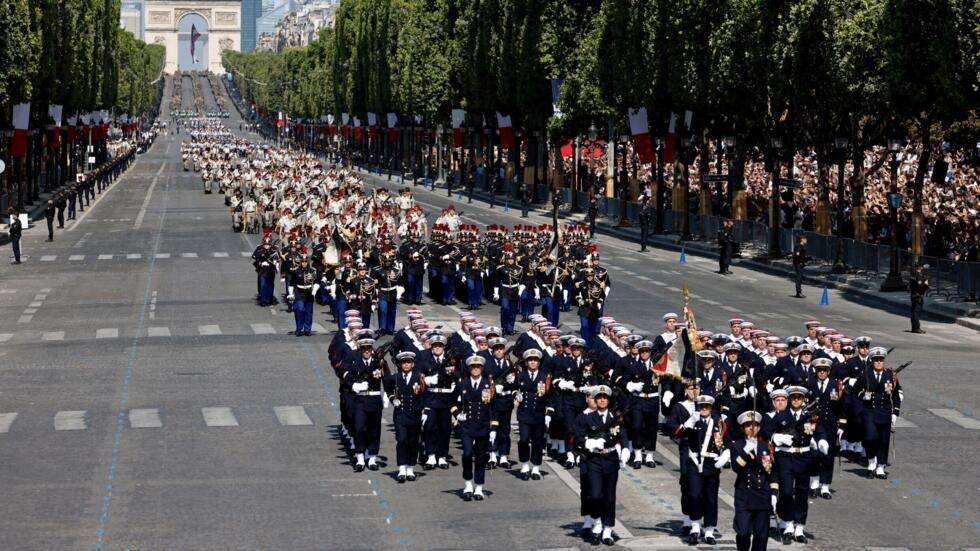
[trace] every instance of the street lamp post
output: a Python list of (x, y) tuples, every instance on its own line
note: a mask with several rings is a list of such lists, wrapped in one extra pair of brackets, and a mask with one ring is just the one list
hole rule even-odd
[(664, 231), (664, 196), (665, 192), (664, 171), (664, 158), (665, 144), (663, 136), (656, 136), (654, 139), (656, 144), (657, 156), (656, 193), (655, 205), (656, 213), (655, 225), (654, 234), (662, 234)]
[(770, 154), (772, 166), (770, 197), (770, 214), (769, 218), (770, 230), (769, 257), (773, 259), (781, 258), (782, 254), (780, 240), (779, 192), (780, 162), (779, 156), (783, 145), (783, 140), (781, 136), (772, 136), (770, 139)]
[(728, 161), (728, 178), (726, 183), (727, 187), (727, 196), (730, 218), (736, 218), (736, 210), (734, 202), (735, 196), (735, 186), (733, 164), (735, 160), (736, 137), (727, 135), (724, 139), (726, 156)]
[(832, 271), (837, 274), (841, 274), (846, 273), (847, 269), (846, 261), (844, 257), (844, 238), (842, 232), (843, 224), (845, 217), (845, 205), (844, 201), (845, 185), (845, 168), (849, 143), (848, 137), (839, 137), (835, 139), (835, 148), (837, 152), (838, 167), (836, 197), (837, 202), (836, 206), (837, 232), (837, 253), (834, 265)]
[(900, 163), (898, 155), (901, 145), (901, 141), (897, 139), (888, 139), (887, 148), (890, 155), (890, 190), (887, 197), (891, 221), (889, 256), (889, 273), (879, 289), (883, 292), (906, 291), (907, 287), (899, 272), (898, 253), (897, 249), (898, 243), (898, 210), (901, 206), (903, 197), (898, 191), (897, 180), (897, 170)]
[(588, 194), (590, 198), (593, 196), (595, 187), (595, 174), (594, 167), (595, 145), (598, 135), (598, 129), (593, 122), (588, 129), (589, 147), (586, 149), (589, 160), (589, 187)]
[(674, 210), (680, 213), (681, 221), (681, 241), (687, 241), (692, 239), (690, 228), (690, 210), (689, 199), (690, 181), (689, 183), (691, 157), (694, 153), (693, 148), (695, 147), (690, 138), (684, 137), (681, 141), (682, 176), (679, 183), (680, 185), (674, 188), (680, 190), (674, 196), (679, 205), (675, 205)]
[[(628, 204), (628, 195), (630, 190), (629, 181), (629, 176), (627, 164), (627, 147), (629, 138), (628, 134), (623, 133), (618, 136), (619, 149), (622, 154), (622, 166), (619, 170), (617, 176), (620, 188), (619, 192), (620, 200), (620, 214), (619, 227), (631, 227), (632, 224), (627, 212)], [(618, 168), (619, 160), (619, 156), (615, 154), (616, 164), (616, 168)]]

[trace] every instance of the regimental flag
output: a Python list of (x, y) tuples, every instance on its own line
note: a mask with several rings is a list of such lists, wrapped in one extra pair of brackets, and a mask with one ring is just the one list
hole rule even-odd
[(647, 116), (647, 111), (645, 107), (639, 108), (631, 108), (628, 112), (631, 131), (633, 137), (638, 158), (640, 163), (647, 164), (654, 162), (654, 152), (651, 138), (649, 132)]
[(14, 129), (10, 149), (10, 156), (13, 158), (19, 158), (26, 157), (27, 151), (27, 133), (29, 125), (31, 103), (24, 103), (13, 105), (13, 123)]
[(502, 148), (512, 150), (515, 146), (515, 138), (512, 123), (511, 116), (502, 114), (498, 112), (496, 114), (500, 135), (500, 145)]
[(462, 126), (465, 116), (463, 109), (452, 109), (452, 116), (453, 138), (455, 148), (462, 148), (464, 144), (463, 139), (463, 133)]
[(190, 42), (190, 54), (195, 64), (200, 62), (195, 56), (196, 44), (197, 40), (201, 39), (201, 35), (196, 29), (196, 25), (192, 24)]
[(669, 164), (674, 162), (676, 142), (676, 133), (677, 113), (671, 113), (663, 154), (663, 162)]

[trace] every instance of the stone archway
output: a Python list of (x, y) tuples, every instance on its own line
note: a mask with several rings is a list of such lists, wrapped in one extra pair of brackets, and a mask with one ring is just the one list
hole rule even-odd
[[(144, 37), (145, 41), (165, 45), (166, 52), (165, 72), (171, 74), (179, 70), (203, 70), (224, 74), (221, 52), (226, 49), (239, 51), (241, 41), (241, 0), (145, 0), (143, 19), (145, 23)], [(195, 57), (199, 62), (193, 64), (190, 52), (191, 25), (202, 35), (195, 42)]]

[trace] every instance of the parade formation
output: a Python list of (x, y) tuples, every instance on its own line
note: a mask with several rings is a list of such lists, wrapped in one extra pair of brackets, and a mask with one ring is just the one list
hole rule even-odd
[[(770, 533), (786, 545), (818, 537), (806, 530), (810, 498), (833, 499), (834, 463), (844, 457), (865, 467), (868, 479), (888, 478), (890, 436), (903, 402), (897, 368), (886, 367), (888, 352), (864, 336), (852, 338), (813, 319), (800, 328), (806, 336), (777, 336), (745, 319), (731, 318), (729, 333), (700, 332), (684, 291), (681, 314), (664, 313), (662, 331), (622, 326), (604, 306), (613, 285), (586, 224), (476, 225), (463, 222), (453, 205), (429, 214), (412, 198), (412, 188), (369, 190), (359, 173), (309, 155), (233, 138), (216, 118), (188, 121), (194, 131), (182, 148), (185, 170), (200, 170), (205, 193), (223, 193), (234, 231), (261, 233), (262, 242), (251, 257), (257, 276), (256, 302), (265, 308), (283, 299), (295, 318), (295, 336), (311, 336), (315, 304), (325, 306), (336, 327), (327, 351), (340, 388), (341, 436), (349, 451), (353, 471), (378, 470), (381, 448), (394, 447), (399, 483), (418, 481), (416, 470), (451, 469), (451, 439), (458, 437), (462, 450), (462, 499), (467, 502), (487, 499), (488, 469), (513, 469), (522, 481), (540, 481), (546, 453), (566, 469), (578, 471), (582, 490), (582, 537), (594, 544), (614, 544), (617, 478), (621, 469), (656, 469), (658, 436), (674, 441), (681, 460), (679, 480), (684, 537), (687, 544), (714, 544), (719, 540), (718, 499), (722, 469), (735, 471), (735, 529), (737, 549), (765, 549)], [(432, 325), (419, 307), (423, 303), (464, 305), (457, 328)], [(473, 311), (499, 305), (499, 325), (482, 324)], [(382, 413), (392, 408), (395, 442), (382, 442)], [(578, 324), (562, 323), (561, 312), (577, 313)], [(403, 327), (398, 327), (398, 307), (406, 308)]]

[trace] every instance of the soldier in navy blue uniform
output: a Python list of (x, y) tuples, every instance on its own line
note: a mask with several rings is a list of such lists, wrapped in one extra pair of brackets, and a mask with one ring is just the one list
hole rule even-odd
[(491, 413), (496, 424), (491, 431), (489, 439), (490, 450), (489, 467), (494, 469), (498, 464), (502, 468), (510, 468), (509, 456), (511, 448), (511, 421), (513, 413), (515, 395), (518, 387), (517, 382), (517, 368), (507, 356), (507, 347), (508, 341), (502, 337), (495, 337), (489, 340), (489, 353), (486, 357), (485, 369), (487, 374), (494, 382), (494, 393), (491, 405)]
[(816, 442), (817, 446), (822, 449), (828, 445), (827, 427), (808, 409), (806, 401), (808, 390), (801, 386), (792, 386), (785, 388), (789, 398), (789, 407), (775, 414), (771, 420), (763, 435), (771, 440), (775, 447), (780, 496), (777, 505), (777, 513), (779, 518), (785, 525), (782, 536), (783, 543), (788, 544), (795, 540), (800, 543), (806, 543), (806, 536), (804, 530), (808, 515), (809, 477), (813, 469), (813, 459), (815, 451), (811, 449), (811, 441)]
[(550, 424), (553, 411), (551, 392), (551, 377), (541, 367), (541, 351), (534, 349), (528, 349), (523, 354), (524, 368), (518, 372), (516, 379), (518, 389), (515, 399), (518, 403), (516, 407), (519, 430), (518, 453), (522, 465), (520, 475), (523, 480), (541, 480), (540, 466), (542, 463), (545, 434)]
[[(830, 358), (819, 358), (813, 361), (815, 376), (809, 381), (808, 388), (814, 401), (813, 412), (818, 418), (818, 422), (828, 428), (828, 439), (825, 447), (818, 443), (819, 453), (814, 458), (814, 472), (811, 476), (810, 483), (810, 498), (819, 496), (825, 499), (832, 499), (830, 487), (833, 479), (834, 459), (838, 452), (838, 441), (843, 433), (839, 423), (841, 416), (841, 386), (837, 380), (829, 376), (833, 362)], [(836, 430), (836, 438), (831, 433)]]
[(593, 544), (603, 543), (612, 546), (614, 542), (612, 531), (615, 525), (616, 495), (619, 467), (618, 451), (625, 443), (623, 439), (623, 419), (610, 410), (611, 388), (605, 385), (598, 385), (593, 392), (596, 407), (595, 411), (580, 414), (576, 420), (575, 431), (583, 455), (581, 472), (582, 478), (583, 499), (590, 517), (582, 528), (591, 530), (585, 533)]
[(870, 350), (871, 367), (857, 380), (854, 390), (863, 407), (861, 415), (864, 432), (863, 444), (868, 458), (868, 477), (884, 479), (888, 477), (884, 467), (888, 464), (888, 453), (892, 431), (900, 411), (902, 392), (897, 376), (891, 369), (884, 367), (888, 351), (882, 347), (875, 347)]
[(729, 448), (733, 463), (732, 468), (736, 476), (734, 487), (734, 513), (733, 526), (736, 536), (736, 544), (738, 551), (765, 551), (767, 547), (769, 517), (777, 502), (778, 485), (773, 468), (773, 458), (767, 441), (759, 437), (762, 416), (758, 412), (749, 410), (742, 413), (737, 419), (744, 436), (733, 441)]
[(389, 374), (387, 363), (383, 359), (374, 357), (374, 339), (366, 338), (357, 340), (359, 358), (348, 360), (345, 370), (344, 377), (352, 393), (351, 402), (353, 419), (356, 462), (353, 469), (358, 472), (363, 471), (367, 460), (367, 468), (371, 470), (379, 470), (376, 458), (380, 447), (382, 409), (387, 406), (387, 396), (383, 391), (383, 378)]
[(497, 267), (494, 276), (495, 287), (493, 297), (494, 301), (500, 300), (500, 317), (501, 327), (505, 335), (513, 335), (520, 296), (521, 281), (523, 276), (523, 269), (515, 263), (515, 257), (511, 251), (504, 254), (504, 264)]
[(723, 368), (717, 366), (718, 355), (714, 351), (708, 350), (702, 350), (697, 352), (702, 366), (698, 369), (698, 375), (700, 390), (700, 394), (710, 396), (715, 399), (714, 406), (716, 410), (720, 411), (721, 404), (720, 400), (723, 396), (730, 374), (725, 372)]
[(437, 466), (442, 469), (449, 469), (448, 457), (449, 445), (452, 429), (451, 408), (456, 385), (459, 377), (456, 368), (456, 360), (449, 357), (445, 350), (446, 338), (441, 333), (430, 336), (430, 348), (422, 352), (416, 359), (424, 378), (426, 389), (422, 421), (425, 446), (428, 456), (423, 468), (429, 471)]
[(462, 450), (462, 474), (464, 482), (463, 501), (482, 500), (486, 497), (483, 490), (484, 485), (490, 433), (498, 424), (492, 416), (492, 401), (495, 390), (493, 382), (490, 378), (483, 375), (485, 359), (478, 355), (472, 355), (465, 360), (469, 373), (462, 378), (456, 389), (456, 402), (452, 409), (459, 427)]
[(696, 398), (696, 412), (677, 428), (675, 436), (687, 442), (687, 456), (679, 459), (686, 463), (687, 487), (692, 525), (688, 540), (690, 545), (697, 545), (702, 537), (702, 522), (704, 529), (704, 542), (714, 546), (717, 536), (714, 530), (717, 526), (718, 508), (718, 496), (720, 481), (720, 470), (729, 459), (726, 425), (714, 409), (715, 399), (707, 395), (701, 395)]
[[(696, 414), (696, 399), (699, 394), (699, 384), (698, 379), (683, 379), (678, 386), (683, 389), (683, 395), (673, 403), (661, 426), (664, 434), (673, 438), (678, 447), (678, 458), (687, 458), (689, 449), (687, 440), (675, 437), (684, 423), (692, 416)], [(680, 461), (679, 468), (679, 480), (681, 501), (682, 523), (682, 530), (686, 536), (692, 526), (692, 500), (687, 489), (689, 480), (688, 471), (688, 461)]]
[(566, 439), (566, 456), (564, 464), (566, 468), (573, 468), (577, 459), (574, 452), (575, 425), (577, 417), (587, 408), (586, 392), (590, 387), (606, 382), (593, 367), (593, 361), (583, 355), (584, 339), (577, 337), (571, 337), (568, 341), (569, 354), (562, 356), (553, 362), (552, 380), (559, 396), (560, 414), (564, 420), (567, 428)]
[(260, 306), (265, 307), (273, 304), (275, 300), (274, 293), (275, 279), (279, 257), (278, 253), (272, 245), (272, 241), (271, 236), (265, 236), (261, 245), (252, 254), (253, 265), (256, 269), (259, 300)]
[(293, 282), (291, 299), (294, 307), (294, 316), (296, 327), (295, 336), (311, 336), (314, 298), (319, 289), (318, 279), (316, 270), (309, 265), (309, 259), (304, 248), (300, 261), (300, 266), (293, 272)]
[(604, 284), (596, 280), (596, 271), (592, 268), (583, 269), (583, 279), (575, 284), (575, 295), (580, 321), (580, 335), (585, 339), (587, 348), (591, 348), (599, 329), (598, 323), (606, 296)]
[(652, 350), (654, 344), (648, 340), (641, 340), (635, 345), (638, 352), (638, 359), (630, 364), (623, 376), (626, 390), (629, 394), (629, 433), (635, 452), (632, 466), (639, 469), (642, 464), (649, 468), (656, 467), (654, 453), (656, 446), (659, 427), (660, 401), (660, 375), (653, 370)]
[(378, 318), (378, 335), (393, 335), (395, 330), (395, 323), (398, 297), (405, 291), (400, 284), (400, 273), (394, 262), (394, 253), (383, 251), (380, 255), (380, 265), (372, 268), (370, 275), (376, 281)]
[(393, 416), (396, 444), (396, 459), (399, 471), (396, 478), (399, 483), (417, 480), (413, 468), (419, 454), (421, 431), (421, 419), (423, 404), (424, 382), (420, 373), (415, 368), (415, 352), (404, 351), (396, 354), (397, 372), (383, 379), (385, 390), (394, 409)]

